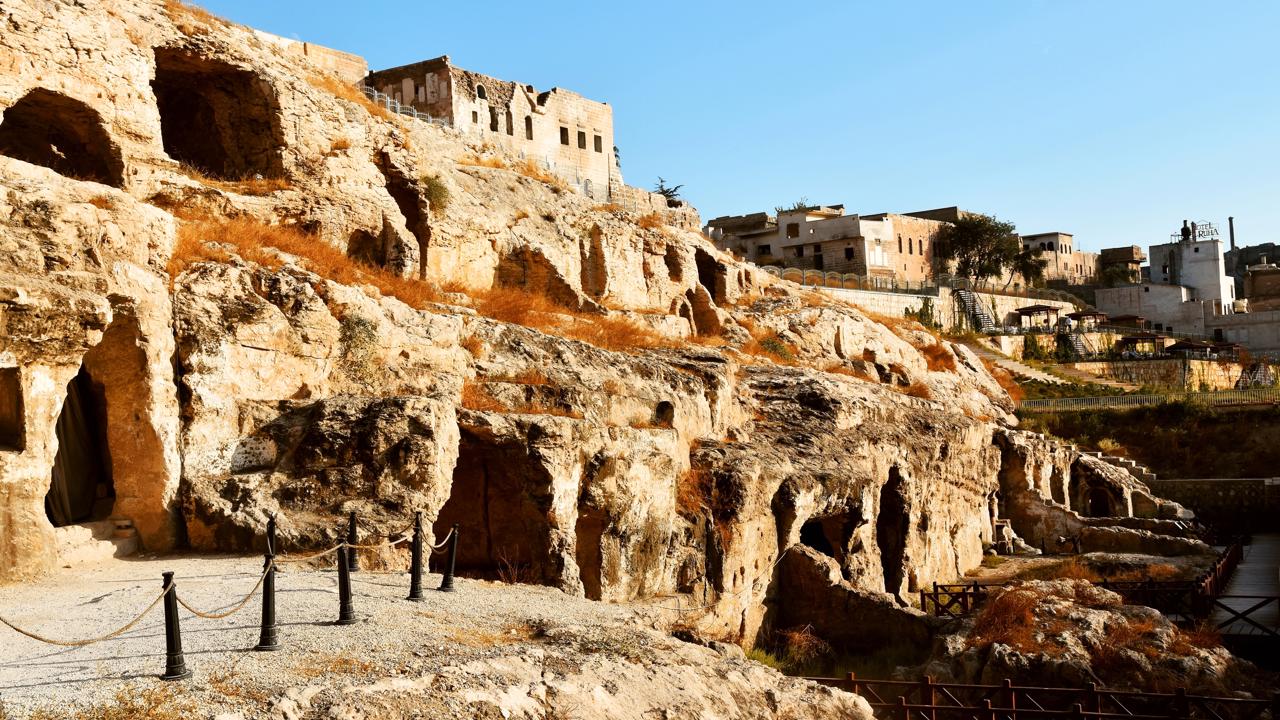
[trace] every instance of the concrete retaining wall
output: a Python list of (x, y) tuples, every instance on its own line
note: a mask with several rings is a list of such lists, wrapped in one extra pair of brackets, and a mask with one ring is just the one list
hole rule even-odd
[(1275, 529), (1275, 519), (1280, 511), (1280, 478), (1246, 478), (1242, 479), (1160, 479), (1147, 483), (1156, 495), (1175, 501), (1195, 511), (1198, 518), (1221, 530), (1229, 532), (1255, 532)]

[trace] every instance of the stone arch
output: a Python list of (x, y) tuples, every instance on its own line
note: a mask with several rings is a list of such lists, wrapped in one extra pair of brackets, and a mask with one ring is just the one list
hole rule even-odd
[(483, 84), (477, 84), (475, 87), (475, 92), (477, 99), (482, 100), (487, 100), (487, 91)]
[(668, 428), (673, 427), (675, 419), (675, 409), (673, 403), (664, 400), (657, 403), (654, 415), (655, 422), (659, 425)]
[(275, 92), (267, 81), (253, 72), (183, 50), (159, 47), (155, 52), (156, 71), (152, 84), (160, 116), (162, 142), (166, 153), (172, 158), (219, 179), (236, 180), (257, 175), (269, 178), (284, 176), (283, 158), (284, 136), (280, 122), (281, 113)]
[(888, 480), (881, 488), (876, 519), (876, 541), (880, 554), (880, 560), (883, 573), (885, 593), (900, 595), (905, 574), (905, 554), (909, 524), (909, 517), (903, 479), (898, 467), (890, 468)]
[(529, 449), (515, 439), (504, 441), (462, 427), (458, 455), (449, 497), (434, 523), (434, 537), (443, 538), (455, 523), (460, 528), (456, 569), (460, 574), (489, 579), (517, 577), (526, 581), (541, 583), (553, 580), (556, 572), (551, 560), (551, 529), (548, 518), (552, 511), (552, 476), (530, 454)]
[(670, 311), (670, 315), (675, 315), (684, 319), (689, 322), (691, 332), (696, 333), (696, 324), (694, 321), (691, 305), (687, 298), (683, 296), (678, 296), (672, 300)]
[(36, 87), (4, 111), (0, 126), (0, 154), (51, 169), (65, 176), (121, 187), (123, 183), (123, 164), (118, 147), (111, 141), (100, 114), (85, 104), (66, 95)]
[(558, 268), (539, 250), (527, 246), (523, 246), (504, 256), (500, 260), (495, 274), (496, 284), (503, 287), (513, 287), (544, 295), (554, 302), (572, 309), (579, 309), (583, 303), (578, 292), (566, 281)]
[(723, 264), (718, 262), (714, 257), (701, 248), (696, 248), (695, 253), (695, 262), (699, 282), (707, 291), (712, 301), (718, 304), (724, 303), (725, 289), (725, 274), (727, 270)]
[(46, 515), (55, 528), (109, 518), (115, 501), (106, 428), (106, 407), (103, 385), (95, 382), (83, 365), (66, 386), (66, 394), (56, 425), (57, 449), (51, 474), (50, 486), (45, 498)]

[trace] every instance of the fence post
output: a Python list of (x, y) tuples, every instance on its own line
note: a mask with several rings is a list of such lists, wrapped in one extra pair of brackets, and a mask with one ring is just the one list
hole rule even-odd
[[(858, 689), (859, 683), (855, 672), (849, 672), (847, 679), (851, 686), (851, 690), (854, 694), (858, 694)], [(1278, 693), (1276, 697), (1280, 698), (1280, 693)]]
[(355, 546), (358, 542), (357, 535), (357, 519), (355, 511), (351, 511), (349, 515), (347, 534), (347, 558), (348, 568), (350, 572), (355, 572), (359, 570)]
[(982, 706), (983, 712), (981, 715), (981, 720), (996, 720), (996, 714), (995, 709), (993, 709), (991, 700), (989, 698), (982, 700)]
[(1189, 717), (1189, 707), (1185, 688), (1179, 687), (1175, 689), (1173, 706), (1171, 709), (1171, 717), (1178, 718), (1185, 718)]
[(422, 586), (422, 561), (423, 539), (422, 514), (419, 510), (415, 515), (411, 548), (411, 566), (410, 570), (411, 578), (410, 591), (407, 599), (411, 601), (423, 601)]
[(1096, 683), (1088, 682), (1085, 688), (1085, 704), (1089, 709), (1090, 712), (1097, 713), (1101, 713), (1101, 699), (1097, 689)]
[(456, 562), (458, 540), (459, 538), (459, 527), (456, 523), (452, 529), (452, 535), (450, 543), (445, 571), (439, 591), (448, 592), (454, 591), (454, 577)]
[(351, 592), (348, 549), (344, 543), (339, 548), (337, 553), (339, 595), (340, 606), (339, 617), (335, 625), (348, 625), (356, 622)]
[(934, 687), (934, 682), (932, 676), (925, 675), (921, 677), (920, 688), (921, 703), (930, 706), (928, 713), (929, 720), (937, 720), (936, 697), (936, 691)]
[(1005, 707), (1011, 711), (1011, 717), (1016, 716), (1017, 705), (1016, 690), (1011, 679), (1005, 678), (1003, 681), (1003, 687), (1005, 695)]
[(273, 651), (279, 649), (278, 634), (278, 625), (276, 620), (274, 590), (274, 579), (275, 571), (273, 554), (269, 551), (264, 557), (264, 577), (262, 587), (262, 606), (260, 640), (253, 650), (260, 651)]
[(921, 589), (920, 591), (920, 605), (921, 611), (928, 615), (928, 611), (926, 600), (927, 595), (925, 590)]
[(910, 720), (910, 713), (905, 696), (899, 696), (897, 700), (897, 711), (895, 715), (895, 720)]
[(186, 666), (182, 648), (179, 622), (176, 585), (173, 579), (174, 573), (171, 571), (162, 573), (164, 587), (168, 588), (163, 601), (164, 611), (166, 646), (166, 668), (161, 680), (180, 680), (188, 678), (192, 675), (191, 670)]
[(277, 527), (276, 514), (272, 513), (269, 517), (267, 525), (266, 538), (267, 546), (266, 550), (267, 554), (273, 556), (276, 554), (277, 538)]
[(1071, 717), (1075, 720), (1083, 720), (1083, 709), (1080, 703), (1077, 703), (1072, 705), (1071, 712)]

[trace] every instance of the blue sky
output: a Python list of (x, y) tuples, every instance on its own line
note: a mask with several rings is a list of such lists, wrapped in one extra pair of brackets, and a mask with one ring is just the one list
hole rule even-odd
[(849, 212), (909, 211), (957, 204), (1014, 222), (1022, 232), (1072, 231), (1082, 249), (1163, 241), (1187, 217), (1225, 223), (1233, 214), (1242, 245), (1280, 239), (1280, 2), (1241, 2), (973, 0), (929, 3), (599, 2), (333, 2), (329, 0), (207, 0), (203, 6), (239, 23), (361, 54), (375, 70), (449, 53), (459, 66), (544, 89), (558, 85), (612, 104), (624, 175), (630, 184), (651, 188), (659, 175), (680, 185), (705, 218), (768, 209), (799, 200), (845, 204)]

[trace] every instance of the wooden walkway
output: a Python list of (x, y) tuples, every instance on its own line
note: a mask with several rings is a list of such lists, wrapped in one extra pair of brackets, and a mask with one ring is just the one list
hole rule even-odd
[[(1265, 627), (1273, 633), (1280, 632), (1280, 533), (1254, 534), (1251, 543), (1244, 547), (1243, 559), (1230, 579), (1219, 600), (1220, 604), (1247, 616), (1248, 620), (1233, 617), (1232, 613), (1223, 607), (1215, 607), (1210, 619), (1214, 625), (1220, 626), (1223, 635), (1266, 635)], [(1245, 612), (1256, 607), (1252, 612)]]

